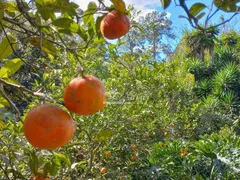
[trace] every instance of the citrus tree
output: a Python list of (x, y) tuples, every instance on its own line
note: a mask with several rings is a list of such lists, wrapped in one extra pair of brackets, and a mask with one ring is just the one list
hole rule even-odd
[[(213, 125), (212, 121), (202, 125), (212, 114), (192, 92), (194, 85), (194, 77), (185, 69), (186, 60), (179, 61), (177, 57), (168, 62), (153, 61), (156, 57), (157, 50), (156, 46), (159, 36), (155, 36), (146, 43), (155, 43), (154, 49), (148, 49), (142, 53), (123, 51), (126, 41), (121, 41), (121, 37), (126, 36), (128, 32), (135, 28), (141, 29), (134, 22), (131, 8), (127, 8), (123, 1), (112, 0), (112, 5), (108, 7), (100, 0), (96, 3), (90, 2), (85, 12), (75, 3), (68, 0), (35, 0), (31, 1), (17, 0), (15, 1), (0, 1), (0, 58), (1, 62), (0, 75), (0, 145), (0, 177), (6, 179), (89, 179), (93, 178), (120, 179), (158, 178), (162, 175), (152, 177), (152, 173), (158, 162), (153, 159), (159, 156), (151, 155), (152, 145), (157, 142), (172, 141), (178, 139), (198, 139), (202, 132), (217, 132), (220, 128)], [(195, 16), (206, 6), (197, 4), (188, 9), (184, 1), (180, 0), (180, 6), (187, 12), (189, 22), (202, 31)], [(235, 3), (218, 4), (220, 1), (213, 1), (217, 8), (228, 11), (229, 4), (232, 12)], [(170, 1), (162, 1), (163, 6), (167, 7)], [(145, 29), (147, 35), (157, 31), (149, 31)], [(107, 41), (117, 39), (116, 44)], [(189, 155), (183, 149), (183, 157)], [(170, 146), (168, 142), (161, 146)], [(203, 173), (199, 173), (202, 177), (206, 177)]]

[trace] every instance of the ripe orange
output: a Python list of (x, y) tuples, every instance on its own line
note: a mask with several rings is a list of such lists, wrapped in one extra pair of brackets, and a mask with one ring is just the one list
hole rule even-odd
[(129, 18), (125, 15), (116, 10), (113, 10), (107, 14), (103, 19), (101, 22), (100, 27), (101, 32), (104, 37), (108, 39), (115, 39), (120, 38), (120, 37), (125, 35), (129, 32), (130, 28), (130, 23)]
[(81, 77), (75, 78), (69, 83), (65, 89), (64, 96), (64, 103), (68, 110), (74, 113), (81, 115), (90, 115), (95, 113), (100, 110), (104, 109), (104, 103), (106, 98), (105, 93), (106, 92), (103, 84), (99, 79), (92, 75), (87, 75), (82, 78)]
[(24, 122), (24, 135), (31, 145), (40, 149), (54, 149), (62, 146), (66, 144), (73, 136), (75, 131), (75, 127), (74, 122), (71, 117), (67, 112), (56, 106), (48, 104), (43, 104), (39, 106), (32, 109), (27, 115)]
[[(38, 175), (34, 176), (36, 175), (33, 175), (33, 180), (50, 180), (50, 178), (46, 177), (37, 176)], [(38, 174), (42, 174), (43, 176), (44, 172), (42, 169), (41, 170), (40, 168), (37, 172)]]
[(166, 147), (167, 145), (164, 143), (162, 143), (162, 147)]
[(132, 144), (131, 147), (131, 149), (135, 151), (137, 148), (138, 147), (134, 144)]
[(188, 155), (188, 151), (186, 150), (184, 150), (180, 155), (181, 158), (183, 158), (183, 157)]
[(138, 156), (135, 155), (131, 156), (131, 161), (136, 161), (137, 157)]
[(111, 155), (111, 152), (109, 151), (108, 151), (104, 154), (108, 157), (112, 156)]
[(185, 149), (183, 153), (185, 156), (188, 155), (188, 151), (186, 150)]
[(104, 174), (107, 172), (107, 168), (103, 167), (102, 169), (101, 167), (101, 173)]

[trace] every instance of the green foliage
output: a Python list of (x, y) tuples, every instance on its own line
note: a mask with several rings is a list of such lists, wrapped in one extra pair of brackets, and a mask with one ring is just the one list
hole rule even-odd
[(162, 6), (164, 9), (168, 8), (169, 4), (170, 6), (171, 0), (162, 0), (160, 1), (162, 5)]
[[(10, 44), (11, 42), (12, 43), (14, 44), (12, 45), (14, 49), (16, 48), (15, 39), (13, 36), (8, 36), (8, 40), (6, 37), (2, 39), (2, 41), (0, 45), (0, 60), (4, 60), (2, 59), (6, 58), (12, 54), (13, 50)], [(9, 40), (10, 42), (9, 44)]]
[(206, 8), (206, 5), (202, 3), (197, 3), (193, 4), (189, 10), (190, 13), (194, 16), (198, 15), (202, 10)]
[[(158, 179), (176, 179), (180, 178), (189, 179), (196, 178), (204, 179), (213, 178), (236, 179), (240, 174), (238, 158), (240, 152), (238, 148), (240, 139), (231, 129), (227, 128), (223, 128), (219, 133), (214, 133), (210, 135), (206, 135), (201, 137), (199, 141), (185, 141), (175, 140), (171, 142), (167, 141), (165, 146), (163, 146), (163, 142), (160, 142), (154, 145), (152, 152), (149, 158), (150, 162), (160, 170), (154, 175)], [(184, 151), (189, 153), (184, 155)]]
[(218, 0), (214, 0), (214, 3), (216, 7), (224, 11), (229, 12), (234, 12), (238, 11), (238, 8), (237, 3), (240, 1), (236, 0), (232, 1), (233, 0), (223, 0), (225, 1)]
[(5, 63), (0, 69), (0, 78), (7, 78), (11, 76), (19, 70), (19, 69), (24, 63), (21, 59), (17, 58), (10, 60)]
[[(172, 32), (172, 23), (167, 17), (166, 13), (151, 12), (132, 24), (132, 29), (126, 36), (113, 43), (106, 41), (102, 36), (99, 30), (103, 11), (116, 9), (129, 16), (132, 21), (140, 13), (131, 6), (126, 9), (124, 1), (112, 0), (113, 5), (108, 7), (100, 0), (96, 3), (90, 2), (86, 11), (82, 11), (76, 4), (67, 0), (36, 0), (27, 3), (23, 1), (0, 3), (1, 33), (5, 35), (0, 46), (1, 67), (0, 72), (0, 83), (2, 92), (0, 99), (0, 179), (29, 179), (33, 175), (45, 176), (49, 175), (51, 179), (116, 179), (120, 178), (133, 179), (189, 179), (193, 177), (197, 179), (218, 178), (234, 179), (239, 176), (239, 137), (229, 128), (219, 130), (226, 124), (233, 126), (236, 133), (239, 128), (239, 77), (238, 36), (234, 33), (219, 41), (219, 47), (212, 58), (200, 60), (191, 52), (189, 47), (182, 47), (181, 56), (177, 54), (162, 62), (162, 55), (170, 55), (173, 47), (164, 43), (166, 38), (170, 41), (176, 37)], [(50, 103), (66, 109), (63, 103), (63, 90), (74, 77), (90, 74), (99, 77), (106, 87), (107, 93), (107, 100), (104, 110), (90, 116), (80, 116), (71, 114), (76, 123), (76, 132), (72, 140), (66, 146), (53, 150), (40, 150), (33, 147), (26, 140), (23, 133), (23, 120), (31, 108), (43, 103)], [(216, 36), (218, 32), (217, 28), (209, 28), (204, 31), (193, 31), (187, 39), (190, 45), (195, 45), (206, 49), (214, 46)], [(198, 19), (202, 16), (206, 6), (201, 3), (196, 3), (190, 9), (191, 14)], [(165, 9), (172, 1), (161, 1)], [(102, 166), (108, 169), (106, 174), (99, 173)], [(43, 175), (38, 172), (39, 168), (45, 170)], [(136, 149), (131, 149), (131, 144), (136, 144)], [(112, 152), (110, 156), (105, 155), (106, 151)], [(130, 158), (137, 156), (136, 161)]]

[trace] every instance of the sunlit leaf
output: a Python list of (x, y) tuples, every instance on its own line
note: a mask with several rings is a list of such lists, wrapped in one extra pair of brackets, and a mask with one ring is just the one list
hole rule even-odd
[(8, 102), (5, 98), (0, 95), (0, 108), (7, 107), (9, 107), (10, 106)]
[(62, 161), (68, 165), (70, 166), (71, 162), (70, 161), (64, 154), (57, 153), (56, 152), (55, 157), (61, 161)]
[[(44, 52), (52, 54), (56, 54), (57, 50), (53, 43), (45, 39), (42, 39), (42, 49)], [(40, 38), (41, 37), (32, 37), (28, 39), (29, 44), (30, 43), (37, 48), (40, 48), (40, 42), (39, 44)]]
[(214, 3), (216, 7), (226, 12), (235, 12), (239, 11), (239, 9), (237, 5), (236, 4), (240, 2), (240, 0), (214, 0)]
[(99, 16), (98, 18), (97, 16), (95, 27), (96, 25), (96, 32), (99, 39), (100, 37), (101, 39), (102, 35), (100, 31), (100, 26), (101, 22), (104, 17), (105, 16)]
[(111, 130), (101, 130), (97, 135), (97, 140), (100, 142), (108, 140), (112, 137), (113, 134)]
[(17, 58), (6, 62), (0, 69), (0, 76), (1, 78), (6, 77), (8, 77), (12, 75), (19, 70), (19, 69), (24, 63), (21, 59)]
[(95, 2), (94, 3), (93, 1), (89, 3), (88, 6), (88, 10), (97, 10), (97, 6)]
[(45, 8), (46, 9), (51, 13), (54, 12), (68, 13), (71, 16), (75, 16), (76, 14), (76, 10), (79, 6), (75, 3), (68, 0), (35, 0), (37, 7), (38, 11), (40, 12), (42, 16), (46, 18), (47, 16), (43, 14)]
[(196, 3), (192, 5), (189, 11), (193, 16), (196, 16), (199, 12), (200, 14), (200, 10), (201, 11), (207, 7), (205, 4), (201, 3)]
[(116, 10), (117, 10), (123, 14), (127, 14), (127, 11), (125, 2), (122, 0), (111, 0), (111, 1), (113, 4)]
[(207, 13), (203, 12), (201, 13), (195, 17), (199, 20)]
[(163, 8), (164, 9), (168, 8), (169, 4), (170, 6), (171, 0), (160, 0), (161, 3)]
[[(0, 45), (0, 60), (6, 58), (12, 54), (13, 53), (13, 49), (12, 48), (16, 49), (16, 44), (14, 44), (16, 41), (14, 37), (10, 36), (7, 37), (9, 38), (4, 37)], [(11, 40), (9, 41), (12, 43), (13, 43), (11, 48), (11, 45), (9, 43), (8, 39)]]

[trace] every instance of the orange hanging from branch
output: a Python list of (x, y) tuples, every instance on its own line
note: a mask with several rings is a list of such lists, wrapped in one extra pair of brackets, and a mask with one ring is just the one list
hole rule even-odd
[(67, 112), (56, 106), (48, 104), (43, 104), (37, 107), (36, 107), (29, 112), (26, 117), (24, 123), (24, 135), (31, 145), (40, 149), (54, 149), (63, 146), (68, 143), (69, 140), (73, 137), (75, 130), (75, 126), (74, 122), (71, 117)]
[(68, 110), (74, 113), (81, 115), (90, 115), (104, 109), (104, 103), (106, 98), (105, 95), (105, 89), (103, 84), (99, 79), (92, 75), (86, 75), (82, 78), (80, 77), (72, 79), (65, 89), (64, 94), (64, 103)]
[(101, 32), (104, 37), (111, 40), (119, 38), (125, 35), (129, 32), (130, 28), (130, 21), (128, 17), (128, 16), (125, 15), (116, 10), (113, 10), (106, 15), (101, 22), (100, 27)]

